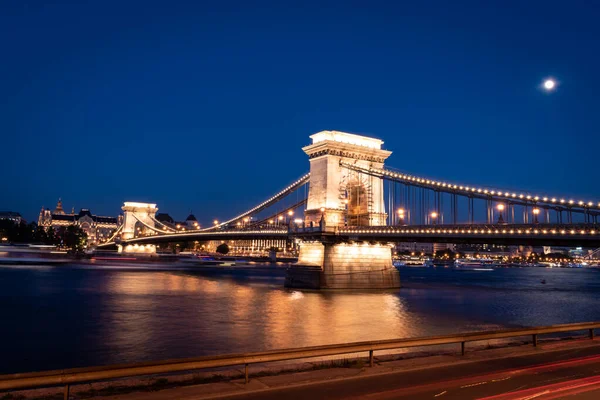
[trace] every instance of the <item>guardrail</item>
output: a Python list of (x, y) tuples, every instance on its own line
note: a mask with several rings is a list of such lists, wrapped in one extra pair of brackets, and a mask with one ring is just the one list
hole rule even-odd
[(0, 376), (0, 391), (57, 386), (64, 386), (64, 398), (68, 400), (70, 385), (74, 384), (135, 376), (159, 374), (240, 365), (244, 365), (246, 384), (249, 379), (248, 365), (270, 362), (347, 354), (351, 353), (368, 352), (370, 368), (374, 363), (374, 351), (389, 350), (402, 348), (454, 344), (461, 344), (461, 354), (465, 355), (465, 344), (468, 342), (524, 336), (532, 336), (533, 345), (537, 346), (538, 335), (565, 332), (588, 331), (590, 339), (594, 339), (594, 329), (600, 328), (600, 322), (588, 322), (540, 327), (482, 332), (473, 332), (449, 335), (360, 342), (248, 353), (170, 360), (155, 362), (146, 362), (84, 368), (79, 368), (28, 373), (19, 373)]

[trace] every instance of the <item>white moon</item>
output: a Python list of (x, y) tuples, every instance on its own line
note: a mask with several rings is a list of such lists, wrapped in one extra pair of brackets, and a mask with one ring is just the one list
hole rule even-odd
[(552, 79), (548, 79), (544, 81), (543, 85), (546, 90), (550, 90), (549, 91), (554, 89), (556, 85), (556, 82)]

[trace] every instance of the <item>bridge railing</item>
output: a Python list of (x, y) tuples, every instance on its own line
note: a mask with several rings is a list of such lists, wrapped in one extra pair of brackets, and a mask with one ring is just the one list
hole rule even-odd
[(461, 354), (465, 354), (465, 345), (469, 342), (527, 336), (531, 336), (533, 346), (537, 346), (538, 336), (544, 334), (550, 334), (564, 332), (587, 331), (591, 340), (594, 338), (594, 330), (600, 328), (600, 322), (588, 322), (527, 328), (480, 332), (471, 332), (448, 335), (360, 342), (257, 352), (161, 361), (135, 363), (85, 368), (80, 368), (5, 375), (0, 375), (0, 391), (56, 386), (64, 386), (64, 398), (68, 399), (70, 385), (75, 384), (135, 376), (171, 373), (211, 368), (244, 365), (245, 369), (245, 383), (249, 380), (249, 365), (280, 361), (340, 355), (363, 352), (368, 353), (370, 367), (374, 366), (374, 352), (379, 351), (413, 347), (460, 344)]

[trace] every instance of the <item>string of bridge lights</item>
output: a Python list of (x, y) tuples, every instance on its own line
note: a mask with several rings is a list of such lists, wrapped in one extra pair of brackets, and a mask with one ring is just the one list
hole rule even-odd
[(434, 188), (441, 188), (453, 191), (460, 191), (471, 194), (477, 194), (493, 196), (508, 199), (506, 200), (515, 199), (529, 201), (533, 203), (540, 202), (556, 205), (562, 205), (566, 207), (600, 208), (600, 202), (596, 203), (582, 200), (576, 201), (572, 199), (567, 200), (563, 198), (534, 195), (509, 191), (496, 190), (473, 186), (461, 185), (419, 177), (402, 173), (395, 172), (383, 169), (358, 167), (354, 165), (343, 163), (345, 167), (376, 173), (380, 175), (403, 180), (409, 182), (417, 183), (421, 185), (428, 185)]
[(413, 235), (426, 234), (482, 234), (494, 235), (499, 234), (524, 235), (522, 234), (531, 235), (531, 234), (538, 235), (599, 235), (600, 231), (594, 230), (580, 230), (572, 229), (568, 230), (564, 229), (480, 229), (401, 229), (395, 228), (373, 229), (349, 228), (343, 228), (339, 230), (340, 233), (361, 234), (409, 234)]
[(218, 219), (213, 221), (214, 226), (207, 228), (197, 230), (199, 231), (205, 231), (221, 227), (229, 224), (230, 223), (244, 218), (256, 211), (266, 206), (300, 186), (308, 182), (310, 176), (310, 172), (309, 172), (282, 190), (265, 201), (245, 212), (239, 215), (224, 222), (219, 223)]

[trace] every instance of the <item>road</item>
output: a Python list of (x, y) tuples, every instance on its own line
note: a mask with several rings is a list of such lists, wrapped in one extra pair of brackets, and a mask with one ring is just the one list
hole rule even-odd
[(600, 399), (600, 346), (584, 349), (573, 349), (482, 361), (467, 364), (445, 366), (415, 371), (396, 372), (325, 382), (319, 382), (298, 386), (221, 397), (232, 400), (251, 399), (365, 399), (375, 400), (398, 399), (429, 399), (444, 400), (449, 399), (522, 400), (529, 399), (544, 400), (568, 397), (572, 399)]

